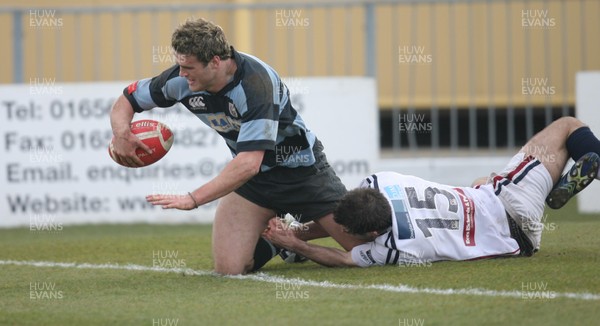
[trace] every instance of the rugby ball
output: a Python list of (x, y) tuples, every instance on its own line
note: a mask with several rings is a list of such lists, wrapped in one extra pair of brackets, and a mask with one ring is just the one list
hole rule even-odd
[[(131, 131), (145, 144), (151, 149), (152, 153), (150, 154), (140, 148), (136, 149), (137, 156), (144, 162), (144, 166), (150, 165), (156, 162), (166, 155), (173, 143), (174, 137), (172, 132), (169, 127), (162, 123), (154, 120), (139, 120), (131, 123)], [(109, 145), (109, 156), (116, 162), (113, 151), (114, 149), (113, 138)]]

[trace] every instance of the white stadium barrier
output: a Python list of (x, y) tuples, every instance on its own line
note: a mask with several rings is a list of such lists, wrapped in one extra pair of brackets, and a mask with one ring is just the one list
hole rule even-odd
[[(600, 136), (600, 71), (591, 71), (589, 72), (579, 72), (576, 77), (576, 116), (591, 127), (596, 136)], [(600, 212), (600, 182), (596, 181), (578, 195), (578, 208), (581, 213), (596, 213)]]

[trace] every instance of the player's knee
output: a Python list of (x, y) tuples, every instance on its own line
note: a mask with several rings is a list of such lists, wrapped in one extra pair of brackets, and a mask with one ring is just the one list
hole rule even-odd
[(585, 125), (583, 122), (576, 118), (574, 117), (569, 116), (565, 117), (562, 117), (556, 120), (555, 123), (560, 124), (563, 128), (572, 132), (573, 131)]
[(215, 267), (214, 272), (218, 274), (225, 275), (236, 275), (245, 274), (246, 270), (242, 267), (238, 266), (225, 265), (215, 264)]
[(252, 260), (245, 263), (238, 261), (223, 261), (215, 260), (214, 265), (214, 272), (218, 274), (225, 275), (236, 275), (245, 274), (249, 272), (252, 268), (253, 264)]

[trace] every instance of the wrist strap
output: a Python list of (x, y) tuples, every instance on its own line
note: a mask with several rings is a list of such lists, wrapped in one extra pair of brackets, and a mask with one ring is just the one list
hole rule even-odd
[(198, 205), (196, 201), (192, 195), (191, 192), (188, 192), (189, 197), (190, 196), (194, 203), (194, 208), (198, 208)]

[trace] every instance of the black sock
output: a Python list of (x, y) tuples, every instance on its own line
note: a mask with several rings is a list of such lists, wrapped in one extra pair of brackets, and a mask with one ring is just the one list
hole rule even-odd
[(573, 132), (568, 138), (566, 142), (566, 147), (569, 154), (572, 159), (576, 161), (584, 155), (590, 152), (594, 152), (600, 156), (600, 141), (592, 132), (589, 127), (580, 127)]
[(254, 265), (251, 272), (253, 272), (259, 269), (280, 252), (280, 249), (275, 247), (273, 244), (261, 237), (260, 237), (255, 248), (254, 257)]

